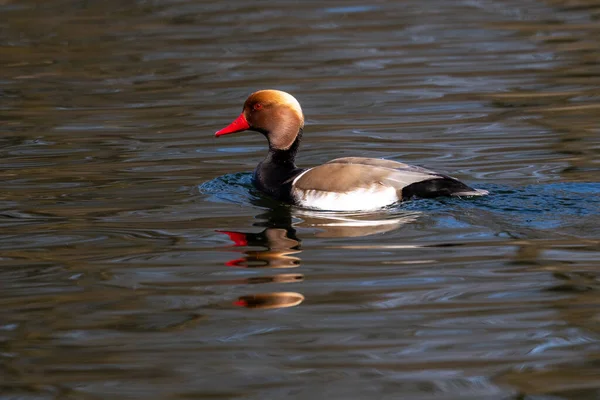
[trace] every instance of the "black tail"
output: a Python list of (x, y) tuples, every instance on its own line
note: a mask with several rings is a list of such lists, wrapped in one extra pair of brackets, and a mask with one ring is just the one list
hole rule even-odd
[(432, 198), (446, 196), (479, 196), (487, 194), (487, 191), (473, 188), (451, 177), (441, 177), (414, 183), (404, 187), (401, 191), (401, 200), (407, 200), (415, 198)]

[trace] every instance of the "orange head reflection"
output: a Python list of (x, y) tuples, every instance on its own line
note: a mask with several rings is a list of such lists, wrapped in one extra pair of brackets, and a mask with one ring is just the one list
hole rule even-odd
[(235, 305), (247, 308), (260, 309), (269, 309), (291, 307), (296, 306), (303, 302), (304, 296), (298, 293), (292, 292), (274, 292), (272, 293), (266, 293), (241, 296), (238, 300), (234, 302)]
[(266, 247), (266, 250), (244, 251), (244, 256), (229, 261), (224, 264), (227, 266), (250, 268), (292, 268), (300, 266), (300, 258), (290, 255), (302, 252), (299, 249), (300, 243), (298, 240), (288, 237), (288, 230), (279, 228), (268, 228), (260, 233), (248, 233), (229, 231), (216, 231), (228, 235), (236, 247), (249, 246), (259, 246)]

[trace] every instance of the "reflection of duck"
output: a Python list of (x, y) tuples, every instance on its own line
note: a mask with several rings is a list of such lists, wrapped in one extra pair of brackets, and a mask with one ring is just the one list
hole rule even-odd
[(422, 168), (390, 160), (358, 157), (351, 157), (336, 159), (322, 165), (307, 169), (296, 168), (295, 158), (300, 142), (304, 125), (304, 117), (300, 105), (296, 99), (288, 93), (276, 90), (263, 90), (254, 93), (249, 96), (239, 117), (228, 126), (215, 133), (216, 137), (246, 130), (256, 131), (265, 135), (269, 145), (269, 151), (266, 157), (257, 167), (254, 173), (254, 184), (260, 190), (276, 199), (313, 209), (340, 211), (376, 210), (400, 201), (413, 198), (428, 198), (442, 196), (481, 196), (488, 192), (472, 188), (454, 178)]
[[(253, 225), (258, 226), (265, 226), (264, 230), (260, 233), (228, 231), (217, 231), (228, 235), (233, 242), (235, 247), (262, 247), (265, 249), (255, 250), (244, 250), (242, 257), (226, 262), (224, 265), (249, 268), (294, 268), (300, 266), (300, 259), (290, 255), (300, 253), (300, 241), (296, 238), (295, 231), (292, 225), (292, 218), (288, 208), (279, 206), (271, 209), (265, 213), (256, 217), (258, 221)], [(293, 292), (273, 292), (241, 296), (234, 304), (241, 307), (267, 309), (287, 307), (291, 307), (299, 304), (305, 299), (301, 294)], [(256, 277), (245, 279), (246, 283), (290, 283), (301, 282), (304, 278), (302, 274), (291, 274), (287, 273), (263, 277)]]
[(228, 235), (233, 242), (235, 247), (266, 247), (262, 250), (248, 250), (243, 252), (244, 256), (227, 262), (226, 266), (233, 266), (251, 268), (291, 268), (300, 266), (300, 258), (291, 255), (300, 253), (301, 242), (296, 235), (296, 227), (315, 229), (317, 237), (356, 237), (382, 233), (397, 229), (403, 225), (416, 221), (420, 213), (413, 211), (398, 212), (394, 214), (384, 213), (379, 214), (322, 212), (298, 209), (292, 209), (288, 206), (281, 205), (271, 208), (266, 212), (256, 216), (257, 222), (252, 225), (266, 228), (259, 233), (230, 231), (216, 231)]
[[(262, 232), (216, 231), (229, 236), (235, 247), (264, 247), (258, 250), (241, 250), (243, 256), (227, 262), (224, 265), (249, 268), (297, 268), (302, 260), (297, 256), (301, 251), (301, 242), (296, 235), (296, 227), (318, 229), (317, 236), (340, 237), (353, 237), (385, 232), (396, 229), (402, 225), (416, 220), (419, 214), (414, 211), (392, 216), (388, 213), (379, 215), (371, 214), (326, 213), (301, 210), (291, 210), (289, 206), (278, 205), (257, 216), (255, 226), (266, 227)], [(251, 308), (274, 308), (296, 306), (305, 299), (301, 294), (290, 292), (274, 292), (242, 296), (236, 301), (236, 305)], [(271, 276), (247, 278), (240, 282), (247, 284), (284, 283), (294, 283), (303, 281), (303, 274), (276, 274)], [(261, 206), (265, 204), (255, 204)]]

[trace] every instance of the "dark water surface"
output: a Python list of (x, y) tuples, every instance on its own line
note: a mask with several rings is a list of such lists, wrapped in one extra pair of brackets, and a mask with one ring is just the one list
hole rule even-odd
[[(324, 1), (66, 1), (0, 0), (0, 399), (519, 399), (523, 400), (600, 399), (600, 2), (588, 0)], [(213, 139), (213, 133), (237, 116), (248, 93), (265, 87), (290, 91), (303, 105), (308, 122), (298, 164), (308, 167), (336, 157), (355, 155), (387, 158), (422, 165), (450, 174), (492, 193), (486, 198), (411, 202), (372, 214), (317, 213), (294, 209), (265, 198), (251, 188), (250, 173), (266, 151), (263, 137), (249, 133)]]

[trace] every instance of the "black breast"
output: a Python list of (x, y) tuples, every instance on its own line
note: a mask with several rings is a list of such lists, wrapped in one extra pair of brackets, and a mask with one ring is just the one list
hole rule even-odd
[(283, 168), (280, 166), (263, 162), (258, 165), (254, 172), (253, 179), (253, 183), (256, 188), (278, 200), (286, 202), (292, 202), (291, 192), (293, 179), (303, 171), (303, 169), (295, 168)]

